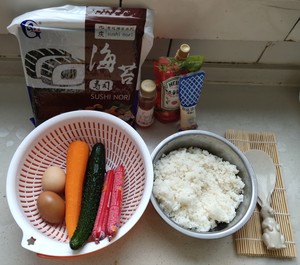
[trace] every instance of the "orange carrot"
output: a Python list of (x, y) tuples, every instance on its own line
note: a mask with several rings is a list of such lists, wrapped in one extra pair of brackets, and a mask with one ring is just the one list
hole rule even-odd
[(78, 140), (71, 143), (68, 148), (66, 160), (66, 172), (65, 195), (66, 209), (65, 218), (66, 226), (69, 238), (71, 238), (76, 228), (78, 221), (80, 213), (82, 196), (83, 187), (87, 165), (89, 154), (89, 148), (88, 144), (82, 141)]

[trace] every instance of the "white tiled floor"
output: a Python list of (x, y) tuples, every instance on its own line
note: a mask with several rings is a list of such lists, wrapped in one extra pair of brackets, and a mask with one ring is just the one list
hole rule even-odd
[[(278, 264), (295, 265), (300, 263), (299, 258), (284, 260), (267, 258), (240, 256), (236, 255), (232, 237), (211, 241), (199, 240), (183, 236), (165, 224), (155, 211), (150, 202), (143, 216), (134, 228), (122, 239), (105, 249), (82, 258), (69, 260), (51, 260), (38, 258), (35, 254), (25, 250), (19, 245), (23, 234), (12, 217), (7, 204), (5, 187), (6, 173), (11, 159), (17, 147), (24, 138), (33, 128), (29, 120), (31, 112), (24, 79), (13, 77), (1, 77), (0, 82), (0, 181), (4, 185), (0, 185), (0, 210), (1, 214), (0, 229), (1, 235), (0, 246), (2, 254), (1, 264), (5, 265), (18, 264), (23, 265), (40, 264), (47, 265), (70, 264), (77, 265), (85, 263), (90, 265), (111, 264), (129, 265), (134, 264), (146, 265), (155, 264), (188, 264), (192, 265), (201, 264), (215, 265), (220, 264), (239, 264), (249, 265)], [(300, 185), (299, 179), (300, 165), (299, 161), (300, 139), (300, 125), (299, 121), (300, 113), (300, 104), (298, 100), (299, 88), (293, 87), (215, 85), (205, 84), (197, 109), (197, 117), (199, 129), (208, 130), (223, 136), (227, 129), (272, 132), (276, 135), (279, 153), (287, 194), (288, 204), (291, 215), (293, 229), (298, 253), (300, 249), (300, 222), (299, 215)], [(138, 130), (151, 152), (162, 139), (177, 131), (178, 123), (162, 124), (156, 121), (150, 128)]]

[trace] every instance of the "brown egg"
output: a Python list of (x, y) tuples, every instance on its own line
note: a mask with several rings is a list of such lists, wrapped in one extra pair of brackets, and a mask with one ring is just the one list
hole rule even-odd
[(43, 191), (39, 196), (37, 200), (37, 207), (42, 218), (47, 222), (55, 224), (60, 223), (64, 221), (65, 213), (65, 202), (59, 195), (54, 192), (50, 191)]
[(64, 191), (65, 185), (65, 173), (63, 169), (57, 166), (49, 166), (45, 171), (42, 177), (42, 188), (46, 191), (52, 191), (57, 193), (61, 193)]

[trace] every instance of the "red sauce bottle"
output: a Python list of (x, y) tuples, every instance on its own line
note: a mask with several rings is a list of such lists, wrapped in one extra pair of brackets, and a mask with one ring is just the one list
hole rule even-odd
[(180, 103), (178, 93), (178, 79), (180, 75), (186, 74), (189, 72), (183, 67), (183, 63), (189, 55), (190, 47), (188, 44), (182, 44), (176, 53), (176, 57), (160, 57), (158, 61), (154, 62), (154, 71), (156, 79), (157, 95), (155, 103), (155, 110), (154, 114), (155, 118), (161, 122), (165, 123), (178, 121), (180, 118)]

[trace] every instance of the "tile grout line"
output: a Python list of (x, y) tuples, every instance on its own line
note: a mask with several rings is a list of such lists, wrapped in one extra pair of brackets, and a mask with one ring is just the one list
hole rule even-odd
[(288, 37), (292, 32), (296, 26), (300, 21), (300, 17), (299, 17), (295, 24), (293, 26), (284, 39), (284, 41), (291, 41), (293, 40), (288, 40)]
[(170, 56), (170, 52), (172, 47), (173, 39), (170, 39), (169, 41), (168, 48), (166, 56), (169, 57)]
[(273, 42), (272, 41), (268, 41), (263, 50), (258, 57), (255, 63), (259, 63), (259, 62), (267, 49), (271, 46)]

